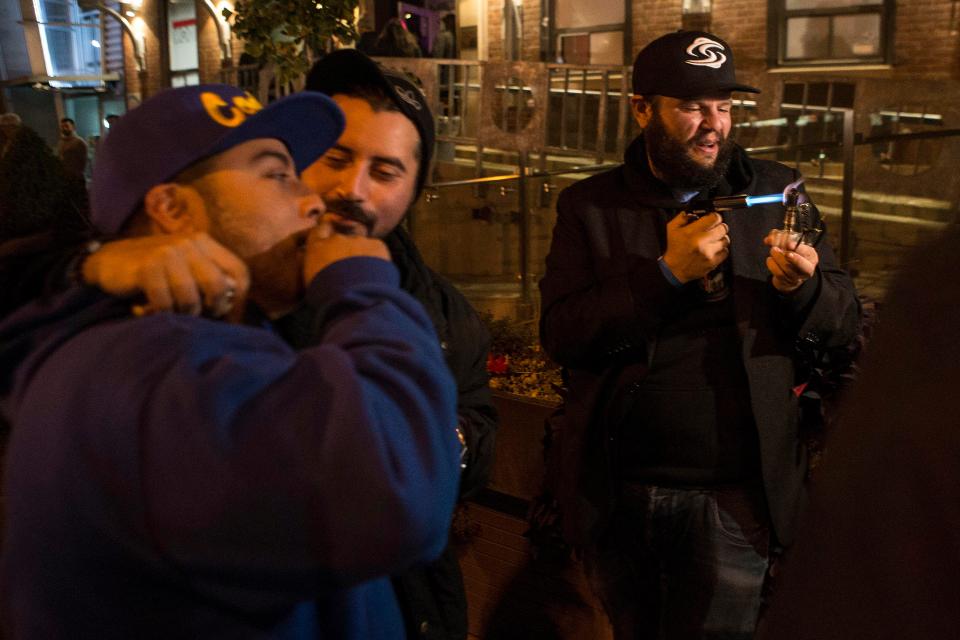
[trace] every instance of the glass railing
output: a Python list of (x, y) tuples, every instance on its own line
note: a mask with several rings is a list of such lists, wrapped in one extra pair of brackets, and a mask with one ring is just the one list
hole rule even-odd
[[(630, 113), (629, 68), (423, 59), (386, 59), (382, 62), (418, 76), (437, 121), (437, 141), (433, 182), (409, 220), (415, 237), (430, 265), (459, 284), (480, 307), (490, 306), (525, 318), (537, 314), (537, 282), (541, 276), (555, 216), (555, 196), (566, 186), (590, 174), (616, 165), (638, 130)], [(733, 100), (734, 138), (755, 157), (775, 160), (796, 168), (806, 178), (806, 188), (824, 215), (830, 242), (862, 291), (881, 300), (892, 277), (909, 251), (959, 219), (960, 175), (954, 168), (960, 157), (960, 121), (951, 122), (952, 102), (934, 97), (929, 102), (944, 108), (888, 108), (876, 102), (854, 110), (782, 103), (774, 114), (749, 97)], [(231, 72), (246, 84), (264, 80), (237, 68)], [(257, 85), (248, 89), (272, 97), (277, 89)]]
[[(414, 236), (431, 266), (454, 280), (477, 305), (498, 315), (508, 314), (520, 318), (534, 317), (538, 310), (537, 282), (542, 275), (555, 217), (556, 197), (561, 189), (591, 174), (617, 166), (614, 162), (596, 163), (593, 155), (517, 152), (450, 143), (445, 159), (438, 163), (434, 181), (410, 218)], [(805, 178), (805, 188), (821, 212), (834, 250), (861, 290), (874, 299), (883, 299), (890, 279), (910, 251), (958, 220), (956, 200), (889, 189), (889, 179), (910, 174), (916, 179), (924, 179), (923, 170), (935, 173), (925, 178), (932, 181), (940, 164), (960, 157), (960, 130), (943, 129), (918, 133), (856, 136), (852, 129), (854, 113), (834, 111), (826, 129), (830, 138), (795, 144), (790, 135), (810, 123), (789, 114), (765, 127), (754, 125), (751, 141), (773, 143), (747, 148), (753, 157), (777, 160), (796, 168)], [(937, 184), (937, 193), (958, 192), (960, 180), (952, 173), (947, 185)]]

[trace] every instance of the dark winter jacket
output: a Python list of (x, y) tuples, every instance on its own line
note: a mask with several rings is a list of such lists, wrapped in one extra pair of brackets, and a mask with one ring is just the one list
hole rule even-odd
[[(414, 243), (401, 226), (384, 238), (401, 275), (401, 287), (422, 303), (436, 330), (447, 363), (457, 384), (458, 398), (458, 422), (468, 445), (459, 489), (461, 498), (471, 497), (486, 485), (492, 466), (497, 416), (491, 400), (486, 364), (490, 341), (489, 333), (474, 309), (453, 285), (427, 267)], [(449, 640), (466, 638), (467, 632), (467, 604), (461, 572), (453, 550), (449, 545), (440, 558), (431, 563), (413, 568), (393, 579), (403, 611), (410, 637)], [(280, 325), (281, 333), (295, 347), (309, 344), (313, 338), (309, 335), (311, 311), (306, 309), (291, 315)]]
[(13, 424), (5, 476), (7, 514), (0, 580), (0, 618), (12, 638), (401, 638), (404, 634), (398, 605), (386, 575), (436, 558), (446, 544), (459, 473), (459, 446), (451, 428), (456, 419), (454, 387), (431, 323), (420, 305), (399, 289), (396, 269), (384, 261), (353, 257), (318, 273), (307, 294), (323, 333), (317, 345), (295, 352), (271, 330), (167, 314), (131, 319), (127, 304), (87, 290), (71, 289), (47, 305), (33, 302), (0, 323), (0, 408)]
[[(557, 458), (560, 462), (559, 496), (563, 504), (565, 530), (572, 542), (583, 544), (595, 537), (613, 506), (615, 472), (612, 463), (617, 434), (610, 427), (617, 417), (607, 415), (616, 396), (643, 378), (656, 350), (658, 329), (679, 311), (682, 291), (667, 281), (656, 262), (666, 248), (666, 222), (684, 207), (665, 184), (651, 174), (641, 136), (629, 147), (623, 166), (577, 183), (562, 192), (545, 275), (540, 284), (542, 296), (541, 337), (548, 355), (570, 370), (571, 395), (567, 404), (568, 417)], [(761, 242), (770, 229), (782, 226), (783, 208), (776, 203), (728, 213), (735, 316), (760, 444), (762, 475), (775, 532), (783, 545), (792, 540), (795, 519), (803, 503), (807, 453), (799, 436), (794, 357), (796, 340), (806, 340), (825, 347), (849, 343), (856, 333), (860, 308), (850, 278), (838, 267), (824, 232), (816, 245), (820, 260), (815, 276), (787, 297), (773, 289), (765, 262), (770, 249)], [(777, 193), (799, 178), (796, 172), (778, 163), (751, 159), (738, 147), (724, 182), (706, 196)]]

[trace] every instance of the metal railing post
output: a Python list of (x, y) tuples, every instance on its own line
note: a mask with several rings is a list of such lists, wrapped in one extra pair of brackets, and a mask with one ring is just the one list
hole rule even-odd
[(840, 238), (840, 264), (845, 268), (850, 263), (853, 204), (854, 174), (855, 146), (854, 113), (853, 109), (844, 109), (843, 114), (843, 171), (842, 204)]
[(523, 150), (518, 153), (518, 187), (517, 191), (519, 204), (518, 214), (519, 238), (519, 267), (521, 287), (521, 299), (526, 310), (531, 301), (528, 263), (529, 259), (530, 226), (529, 213), (529, 206), (527, 200), (527, 169), (529, 162), (529, 151)]
[(599, 101), (597, 129), (598, 129), (596, 144), (595, 162), (598, 163), (602, 162), (606, 151), (607, 129), (608, 101), (609, 94), (608, 89), (609, 73), (606, 69), (601, 72), (602, 83)]

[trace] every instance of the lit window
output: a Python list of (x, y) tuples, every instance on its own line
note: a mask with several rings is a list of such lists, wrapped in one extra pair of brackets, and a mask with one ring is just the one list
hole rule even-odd
[(551, 5), (552, 17), (550, 21), (552, 34), (551, 39), (553, 50), (546, 59), (562, 63), (584, 65), (618, 65), (629, 64), (625, 60), (629, 47), (625, 39), (629, 35), (624, 32), (624, 25), (629, 23), (627, 4), (624, 0), (597, 0), (588, 4), (575, 0), (555, 0)]
[(872, 64), (889, 62), (892, 38), (887, 35), (892, 32), (894, 0), (770, 0), (771, 33), (776, 35), (772, 51), (776, 51), (777, 65)]
[(51, 80), (55, 86), (83, 86), (97, 84), (101, 73), (100, 31), (99, 10), (82, 11), (75, 0), (40, 0), (35, 3), (35, 7), (48, 74), (52, 78), (63, 78), (63, 80)]

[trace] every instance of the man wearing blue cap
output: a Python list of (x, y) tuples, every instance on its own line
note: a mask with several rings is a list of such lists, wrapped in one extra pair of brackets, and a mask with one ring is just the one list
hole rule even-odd
[(829, 243), (780, 245), (780, 235), (767, 233), (781, 226), (785, 210), (777, 203), (721, 215), (707, 206), (703, 216), (684, 213), (721, 195), (782, 193), (800, 177), (779, 163), (750, 159), (731, 139), (731, 92), (759, 90), (737, 82), (730, 47), (714, 34), (690, 31), (665, 34), (642, 49), (634, 62), (632, 112), (643, 132), (627, 149), (623, 166), (572, 185), (558, 197), (558, 216), (542, 286), (541, 340), (546, 351), (571, 374), (564, 424), (552, 456), (559, 465), (557, 491), (567, 539), (586, 548), (586, 566), (619, 638), (751, 638), (773, 546), (789, 545), (803, 500), (807, 455), (798, 429), (796, 343), (803, 340), (823, 348), (846, 344), (854, 338), (860, 310), (850, 278), (838, 268)]
[[(407, 75), (379, 65), (354, 49), (334, 51), (312, 67), (305, 88), (331, 96), (345, 114), (345, 127), (340, 137), (324, 156), (303, 171), (303, 182), (321, 196), (329, 212), (337, 213), (336, 226), (341, 232), (383, 238), (400, 273), (401, 287), (423, 304), (434, 326), (458, 389), (456, 432), (462, 444), (460, 498), (474, 496), (486, 483), (492, 465), (496, 420), (485, 366), (491, 336), (465, 297), (449, 282), (428, 267), (401, 222), (420, 195), (428, 175), (434, 143), (434, 119), (421, 90)], [(120, 295), (144, 293), (150, 310), (176, 308), (184, 312), (218, 314), (230, 306), (229, 291), (245, 291), (243, 269), (231, 259), (231, 254), (206, 235), (182, 235), (110, 242), (84, 261), (80, 270), (85, 281)], [(437, 560), (395, 575), (393, 580), (409, 635), (433, 640), (463, 640), (468, 632), (466, 592), (455, 550), (448, 546)], [(296, 349), (311, 344), (315, 330), (315, 310), (307, 304), (275, 321), (278, 332)]]
[[(243, 261), (252, 281), (244, 324), (166, 314), (132, 318), (127, 304), (89, 289), (73, 288), (49, 301), (22, 306), (0, 324), (0, 406), (12, 425), (5, 479), (7, 502), (0, 584), (0, 618), (10, 638), (396, 638), (404, 635), (398, 603), (385, 576), (436, 557), (444, 547), (459, 474), (455, 389), (429, 317), (399, 286), (399, 277), (381, 240), (338, 234), (341, 216), (326, 213), (319, 197), (300, 182), (298, 173), (326, 151), (343, 130), (342, 114), (330, 99), (308, 91), (262, 109), (253, 98), (231, 87), (212, 85), (164, 91), (120, 119), (101, 150), (91, 190), (92, 220), (101, 232), (134, 236), (205, 232)], [(304, 301), (315, 309), (316, 343), (296, 353), (269, 329), (269, 322)], [(239, 278), (246, 270), (225, 265)]]

